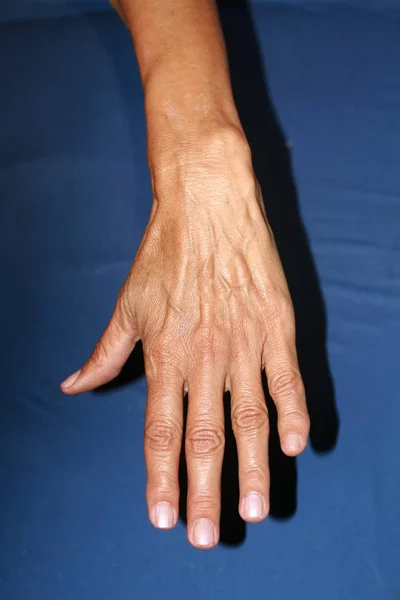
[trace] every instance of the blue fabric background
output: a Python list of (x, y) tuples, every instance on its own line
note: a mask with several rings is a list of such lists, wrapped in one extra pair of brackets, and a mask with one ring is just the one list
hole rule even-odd
[[(85, 360), (105, 326), (144, 229), (152, 202), (145, 153), (145, 129), (140, 82), (129, 36), (113, 13), (0, 24), (0, 251), (1, 269), (0, 322), (3, 339), (0, 416), (0, 597), (5, 600), (96, 600), (240, 598), (284, 600), (398, 600), (400, 596), (400, 455), (399, 451), (400, 259), (400, 79), (400, 11), (369, 11), (346, 7), (324, 7), (322, 2), (313, 8), (255, 4), (252, 17), (259, 43), (252, 37), (249, 15), (239, 2), (222, 13), (232, 60), (234, 85), (255, 158), (294, 297), (299, 323), (299, 341), (313, 419), (312, 443), (296, 464), (273, 453), (274, 514), (262, 525), (244, 527), (228, 520), (223, 544), (208, 554), (189, 547), (182, 522), (173, 532), (158, 532), (149, 525), (145, 508), (142, 444), (146, 387), (139, 368), (131, 383), (77, 398), (63, 397), (58, 383)], [(268, 79), (271, 100), (278, 114), (281, 132), (269, 111), (261, 68)], [(5, 16), (29, 15), (27, 2), (0, 9)], [(288, 180), (286, 144), (292, 161), (297, 191)], [(324, 354), (324, 325), (327, 329), (328, 367)]]
[[(2, 2), (0, 6), (0, 21), (21, 20), (46, 18), (94, 12), (106, 10), (112, 12), (109, 0), (13, 0), (13, 2)], [(399, 0), (254, 0), (255, 4), (262, 4), (272, 6), (297, 6), (301, 8), (306, 7), (315, 9), (333, 6), (342, 6), (346, 7), (381, 10), (385, 8), (399, 9)]]

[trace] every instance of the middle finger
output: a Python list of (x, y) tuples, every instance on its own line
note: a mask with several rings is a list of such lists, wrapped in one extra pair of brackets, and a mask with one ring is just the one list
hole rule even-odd
[(188, 477), (188, 539), (195, 547), (207, 549), (216, 545), (219, 539), (220, 497), (221, 476), (224, 448), (224, 421), (223, 398), (225, 378), (214, 365), (209, 364), (202, 367), (199, 373), (192, 377), (188, 384), (189, 398), (186, 438), (185, 442)]

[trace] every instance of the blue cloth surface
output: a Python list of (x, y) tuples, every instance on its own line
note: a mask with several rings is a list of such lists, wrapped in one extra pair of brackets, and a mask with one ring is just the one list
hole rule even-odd
[[(109, 0), (13, 0), (13, 2), (3, 2), (0, 6), (0, 21), (21, 20), (46, 18), (70, 15), (78, 15), (84, 13), (90, 13), (98, 11), (112, 10)], [(307, 6), (316, 9), (320, 7), (333, 6), (345, 6), (380, 10), (383, 8), (399, 8), (399, 0), (251, 0), (254, 4), (277, 5), (292, 5), (302, 7)]]
[[(262, 524), (248, 527), (227, 524), (225, 542), (212, 552), (201, 552), (188, 546), (182, 521), (172, 532), (158, 532), (148, 523), (144, 493), (145, 478), (142, 444), (146, 387), (140, 367), (128, 383), (77, 398), (63, 397), (58, 383), (86, 359), (106, 324), (141, 237), (150, 211), (151, 193), (145, 153), (145, 127), (141, 87), (130, 38), (113, 13), (0, 25), (0, 248), (2, 280), (0, 316), (3, 341), (0, 416), (0, 597), (5, 600), (97, 600), (239, 598), (286, 600), (398, 600), (400, 596), (400, 453), (398, 449), (400, 414), (400, 172), (397, 164), (400, 145), (400, 12), (368, 11), (342, 7), (255, 6), (251, 15), (240, 2), (223, 13), (238, 105), (254, 149), (255, 165), (263, 187), (294, 298), (313, 425), (311, 444), (296, 464), (272, 453), (275, 465), (273, 515)], [(292, 162), (297, 192), (288, 178), (287, 152)], [(263, 76), (268, 78), (269, 97), (279, 117), (279, 127), (274, 119)], [(328, 364), (324, 358), (325, 326), (327, 331)]]

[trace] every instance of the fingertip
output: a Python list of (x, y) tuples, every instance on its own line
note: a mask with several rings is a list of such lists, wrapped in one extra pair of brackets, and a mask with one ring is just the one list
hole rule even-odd
[(68, 393), (72, 391), (71, 389), (76, 382), (79, 377), (81, 373), (81, 369), (79, 369), (79, 370), (72, 374), (63, 381), (60, 385), (61, 388), (63, 392)]
[(164, 530), (168, 530), (172, 529), (176, 526), (177, 522), (177, 513), (173, 506), (169, 502), (165, 501), (160, 501), (149, 513), (151, 523), (158, 529)]
[(297, 456), (304, 451), (307, 444), (307, 439), (304, 439), (301, 435), (292, 432), (287, 434), (283, 439), (281, 444), (282, 450), (286, 455), (292, 457)]
[(209, 518), (197, 518), (190, 530), (188, 527), (188, 540), (191, 545), (197, 549), (204, 550), (210, 550), (214, 548), (218, 545), (219, 538), (219, 534), (215, 525)]
[(249, 523), (257, 523), (262, 521), (268, 516), (269, 510), (269, 504), (265, 497), (260, 494), (255, 492), (251, 492), (241, 500), (239, 507), (239, 514), (243, 520)]

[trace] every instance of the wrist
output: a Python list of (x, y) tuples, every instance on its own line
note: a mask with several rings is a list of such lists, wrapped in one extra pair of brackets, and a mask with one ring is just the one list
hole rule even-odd
[(211, 163), (216, 160), (244, 153), (248, 150), (248, 144), (240, 124), (232, 122), (215, 115), (207, 120), (185, 123), (180, 128), (170, 124), (156, 125), (148, 122), (148, 131), (147, 135), (149, 168), (152, 175), (165, 173), (176, 170), (185, 165)]
[(146, 107), (147, 136), (148, 154), (150, 168), (158, 166), (166, 166), (178, 158), (181, 152), (185, 153), (199, 150), (203, 147), (218, 145), (237, 145), (241, 142), (245, 143), (245, 138), (239, 118), (234, 103), (222, 101), (218, 102), (208, 93), (201, 92), (195, 96), (187, 95), (184, 99), (177, 101), (173, 99), (163, 100), (155, 106), (153, 102), (151, 108)]
[(236, 197), (247, 197), (254, 187), (255, 181), (249, 145), (240, 125), (218, 121), (218, 123), (210, 123), (179, 135), (164, 133), (164, 150), (156, 153), (149, 152), (149, 163), (155, 202), (179, 204), (188, 201), (215, 202), (217, 191), (220, 201), (232, 200)]

